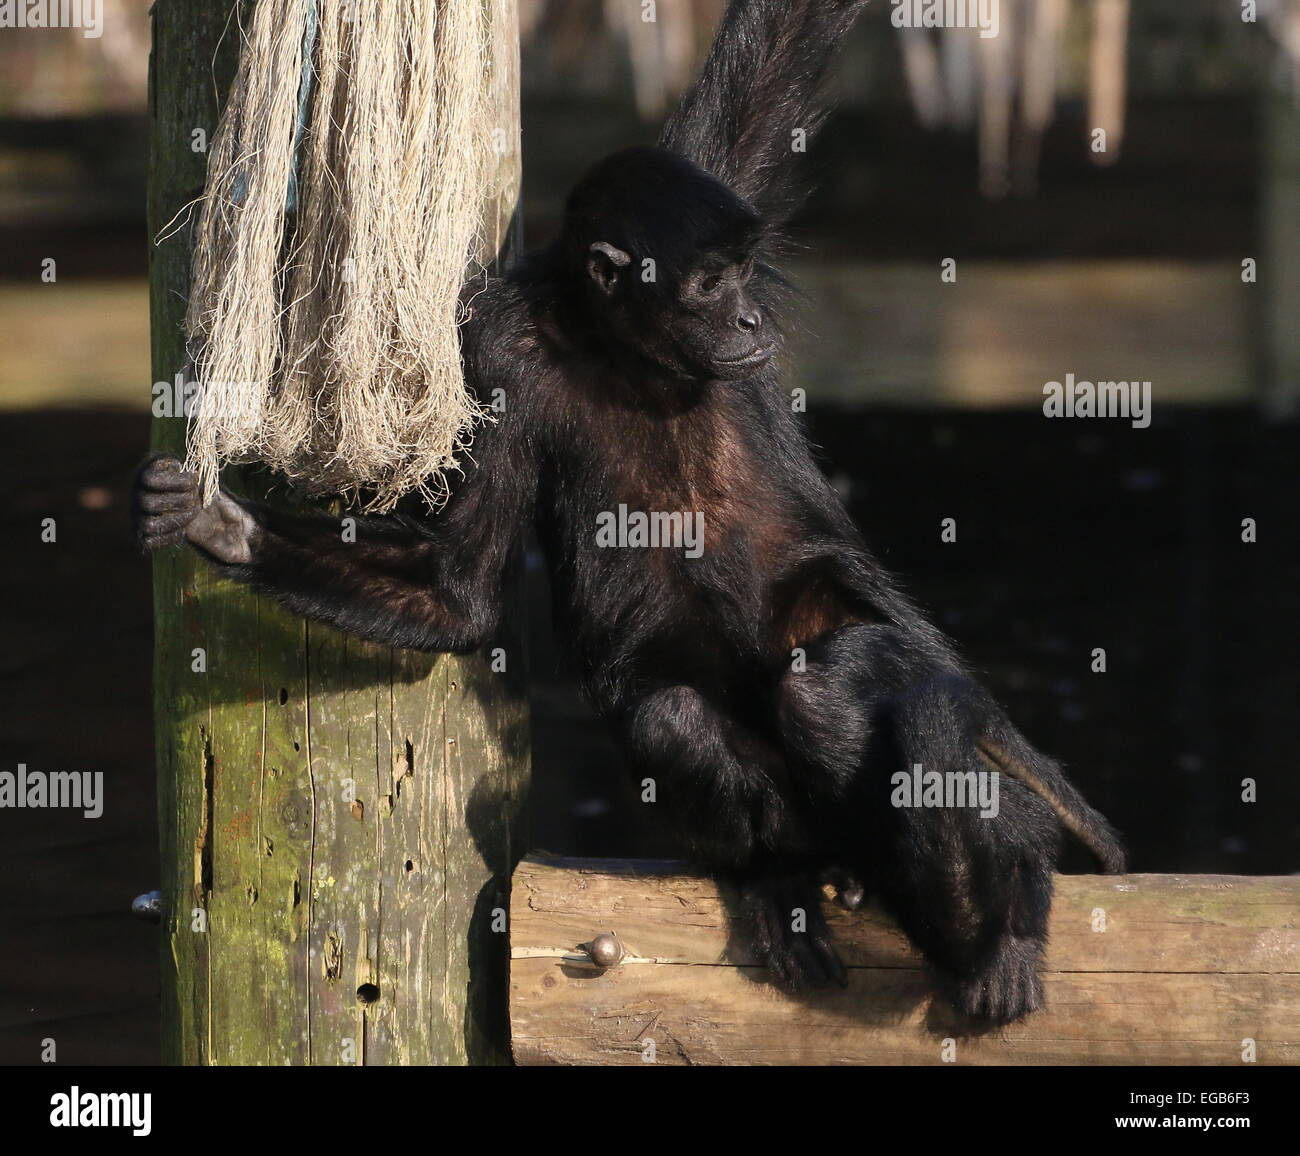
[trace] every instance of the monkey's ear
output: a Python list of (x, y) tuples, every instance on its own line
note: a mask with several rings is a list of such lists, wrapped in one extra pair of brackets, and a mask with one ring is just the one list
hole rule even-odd
[(597, 286), (607, 295), (612, 294), (618, 282), (618, 270), (627, 267), (631, 262), (631, 256), (624, 251), (604, 242), (595, 242), (590, 245), (587, 266), (588, 273)]

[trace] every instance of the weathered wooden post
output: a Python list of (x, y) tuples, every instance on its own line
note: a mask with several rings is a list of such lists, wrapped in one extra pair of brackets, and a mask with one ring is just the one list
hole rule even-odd
[[(168, 1062), (194, 1064), (418, 1064), (499, 1062), (506, 1060), (506, 907), (528, 761), (523, 658), (514, 637), (502, 641), (508, 670), (494, 673), (485, 657), (425, 656), (366, 644), (294, 618), (271, 602), (217, 578), (188, 552), (172, 550), (155, 558), (155, 702), (163, 884), (163, 1055)], [(217, 123), (218, 98), (233, 70), (239, 35), (229, 5), (203, 0), (158, 0), (153, 11), (149, 220), (154, 239), (202, 187), (206, 161), (196, 129), (210, 138)], [(500, 196), (484, 210), (488, 255), (505, 250), (518, 191), (518, 44), (515, 0), (480, 0), (493, 19), (493, 67), (483, 81), (492, 87), (502, 133)], [(151, 249), (152, 364), (155, 381), (172, 382), (185, 365), (182, 332), (191, 253), (187, 228)], [(155, 417), (153, 445), (179, 452), (185, 435), (182, 417)]]

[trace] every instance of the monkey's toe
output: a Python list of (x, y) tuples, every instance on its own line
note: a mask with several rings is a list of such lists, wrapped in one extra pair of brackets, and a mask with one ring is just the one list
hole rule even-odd
[(775, 984), (783, 990), (792, 993), (833, 984), (847, 986), (847, 971), (830, 941), (807, 933), (791, 932), (779, 942), (769, 943), (758, 952), (761, 961), (770, 973)]
[(768, 875), (741, 884), (741, 916), (758, 962), (768, 970), (774, 983), (784, 990), (792, 992), (834, 983), (847, 984), (847, 973), (835, 950), (831, 933), (822, 914), (820, 888), (813, 877)]
[(1045, 1003), (1039, 968), (1039, 949), (1033, 940), (1008, 937), (1001, 942), (991, 962), (975, 974), (957, 979), (954, 987), (953, 1002), (957, 1009), (966, 1015), (993, 1025), (1009, 1024), (1043, 1008)]

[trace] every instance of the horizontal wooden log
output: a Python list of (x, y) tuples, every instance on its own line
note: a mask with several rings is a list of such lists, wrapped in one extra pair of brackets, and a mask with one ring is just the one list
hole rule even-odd
[[(776, 990), (735, 933), (725, 898), (712, 881), (687, 874), (680, 864), (626, 860), (530, 858), (515, 871), (511, 908), (511, 1013), (514, 1056), (519, 1064), (675, 1064), (1131, 1064), (1238, 1065), (1253, 1051), (1255, 1063), (1300, 1064), (1300, 877), (1242, 877), (1203, 875), (1058, 876), (1044, 979), (1048, 1008), (1016, 1024), (990, 1031), (958, 1016), (935, 992), (933, 976), (899, 931), (876, 909), (848, 912), (828, 900), (826, 910), (850, 977), (848, 985), (793, 998)], [(618, 937), (623, 961), (602, 972), (583, 947), (601, 933)]]

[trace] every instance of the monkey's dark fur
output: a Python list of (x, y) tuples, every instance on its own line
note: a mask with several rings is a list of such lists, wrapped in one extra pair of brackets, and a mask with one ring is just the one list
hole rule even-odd
[[(796, 204), (794, 131), (817, 127), (819, 80), (862, 0), (733, 0), (701, 77), (665, 128), (659, 147), (626, 151), (602, 161), (572, 190), (560, 238), (505, 278), (474, 287), (462, 339), (466, 375), (482, 401), (503, 390), (504, 413), (475, 437), (474, 460), (439, 514), (359, 519), (357, 542), (343, 542), (336, 519), (287, 515), (226, 494), (202, 509), (194, 482), (171, 457), (147, 462), (137, 492), (139, 536), (149, 548), (186, 539), (231, 577), (273, 595), (294, 611), (377, 641), (430, 651), (466, 651), (484, 644), (499, 624), (503, 584), (526, 522), (535, 519), (553, 580), (558, 635), (568, 646), (596, 708), (616, 726), (638, 779), (648, 777), (700, 863), (734, 886), (753, 947), (778, 982), (789, 987), (845, 978), (821, 914), (820, 880), (828, 870), (851, 875), (877, 895), (941, 974), (957, 1008), (988, 1021), (1007, 1022), (1042, 1006), (1039, 972), (1062, 822), (1094, 850), (1106, 870), (1121, 871), (1124, 856), (1110, 828), (971, 677), (948, 642), (899, 591), (871, 554), (815, 464), (772, 363), (782, 282), (771, 266), (781, 228)], [(891, 776), (916, 764), (940, 772), (1002, 771), (1000, 814), (987, 819), (970, 807), (893, 807)], [(702, 513), (704, 550), (599, 548), (597, 515), (627, 510)]]

